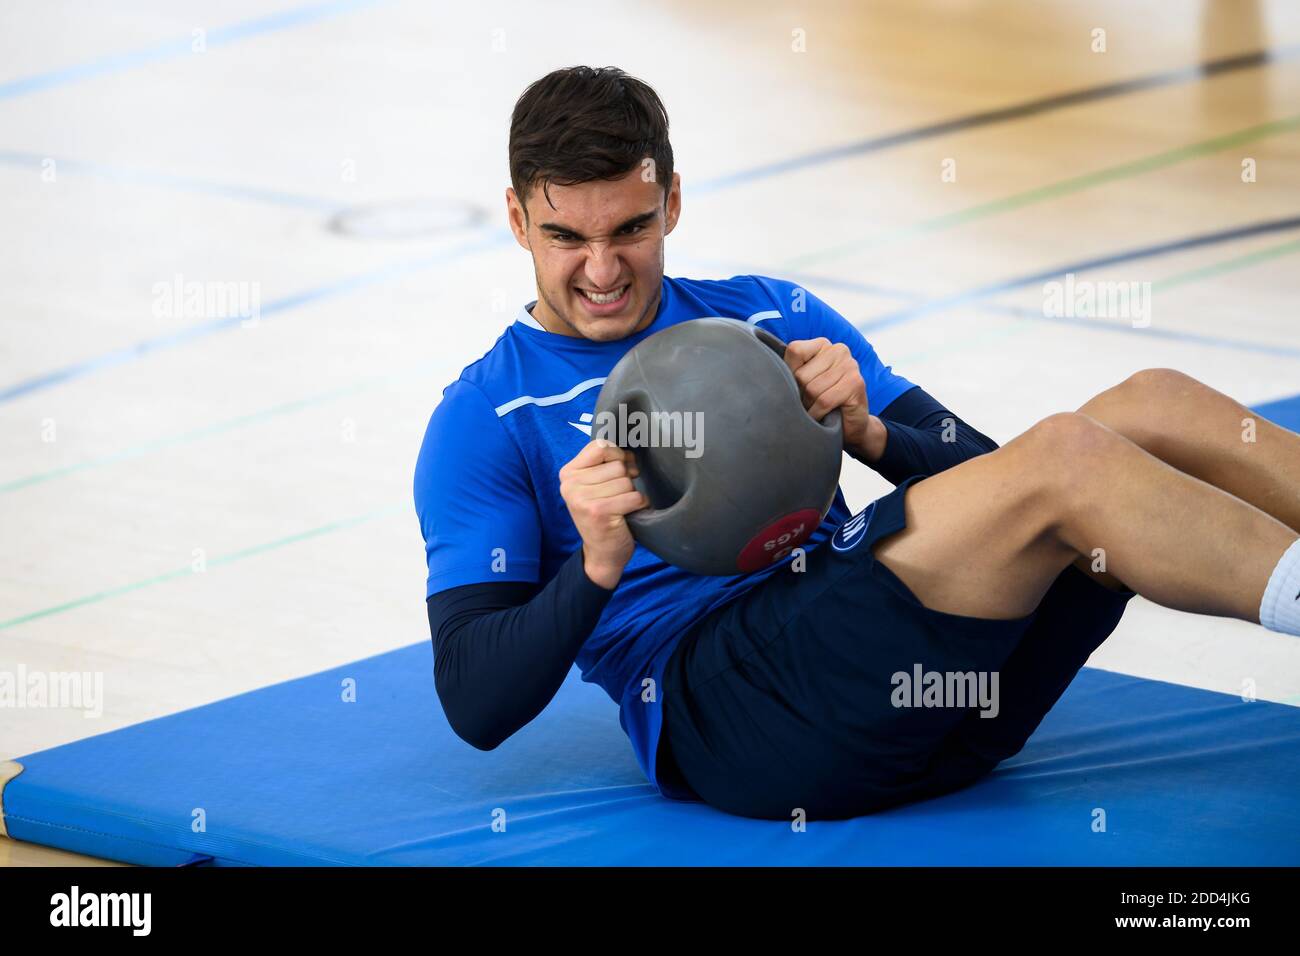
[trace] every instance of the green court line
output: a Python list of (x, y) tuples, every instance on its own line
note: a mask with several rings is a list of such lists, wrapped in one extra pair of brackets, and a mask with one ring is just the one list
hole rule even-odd
[(141, 456), (149, 453), (184, 444), (285, 415), (351, 395), (362, 393), (427, 372), (439, 363), (425, 361), (400, 372), (365, 380), (354, 384), (314, 394), (188, 431), (132, 446), (113, 453), (0, 483), (0, 494), (8, 493), (72, 474)]
[[(207, 562), (207, 569), (219, 567), (303, 541), (370, 522), (414, 506), (407, 502), (401, 502), (354, 517), (333, 522), (291, 535), (214, 557)], [(179, 569), (78, 598), (0, 622), (1, 630), (140, 590), (158, 584), (199, 573), (188, 567)]]
[(1300, 128), (1300, 114), (1272, 121), (1135, 160), (1077, 176), (939, 216), (890, 232), (829, 247), (788, 260), (783, 267), (792, 270), (829, 261), (854, 252), (916, 236), (928, 234), (1074, 193), (1096, 186), (1132, 177)]
[(1152, 292), (1160, 292), (1206, 278), (1235, 271), (1263, 262), (1300, 251), (1300, 238), (1241, 255), (1230, 259), (1178, 273), (1152, 283)]

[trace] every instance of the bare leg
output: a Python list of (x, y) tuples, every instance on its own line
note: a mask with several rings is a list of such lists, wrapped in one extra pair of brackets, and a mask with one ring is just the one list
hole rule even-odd
[(1049, 417), (997, 451), (970, 460), (915, 485), (905, 498), (908, 528), (877, 543), (874, 554), (907, 585), (925, 606), (949, 613), (988, 618), (1017, 618), (1032, 612), (1058, 573), (1080, 557), (1102, 549), (1109, 570), (1140, 594), (1166, 607), (1257, 622), (1260, 601), (1272, 570), (1298, 534), (1288, 526), (1237, 497), (1166, 464), (1115, 431), (1080, 413), (1063, 413)]
[(1078, 411), (1104, 424), (1177, 469), (1224, 490), (1262, 510), (1300, 533), (1300, 436), (1267, 421), (1233, 399), (1174, 369), (1145, 369), (1088, 401)]

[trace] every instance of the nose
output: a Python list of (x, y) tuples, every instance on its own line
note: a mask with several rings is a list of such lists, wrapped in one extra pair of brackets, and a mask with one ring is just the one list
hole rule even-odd
[(620, 281), (624, 273), (620, 256), (610, 243), (602, 242), (594, 242), (588, 245), (588, 254), (584, 271), (587, 280), (592, 287), (604, 291), (611, 291)]

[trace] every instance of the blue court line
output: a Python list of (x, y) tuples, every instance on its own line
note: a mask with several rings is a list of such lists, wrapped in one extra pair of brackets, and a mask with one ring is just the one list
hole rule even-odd
[[(1137, 329), (1127, 325), (1111, 324), (1088, 318), (1046, 316), (1042, 311), (984, 299), (964, 303), (987, 313), (1005, 315), (1009, 317), (1070, 325), (1090, 330), (1145, 335), (1228, 349), (1276, 356), (1281, 355), (1300, 357), (1300, 350), (1277, 345), (1237, 340), (1152, 327)], [(806, 287), (817, 286), (922, 303), (923, 294), (848, 279), (805, 273), (778, 270), (781, 276)], [(687, 261), (709, 262), (724, 269), (734, 269), (737, 274), (750, 273), (765, 275), (773, 275), (773, 270), (764, 270), (760, 267), (746, 269), (742, 264), (717, 260), (695, 260), (687, 255)], [(863, 333), (872, 329), (871, 321), (854, 324)]]
[[(202, 55), (192, 50), (193, 37), (189, 35), (145, 48), (106, 56), (98, 59), (0, 83), (0, 99), (12, 98), (172, 58)], [(254, 36), (295, 27), (378, 3), (385, 0), (333, 0), (333, 2), (312, 4), (260, 18), (206, 30), (204, 41), (207, 49), (230, 44)]]
[[(1069, 325), (1094, 331), (1105, 331), (1131, 335), (1138, 334), (1233, 350), (1276, 356), (1283, 355), (1300, 358), (1300, 349), (1278, 345), (1238, 340), (1154, 327), (1134, 328), (1128, 325), (1106, 323), (1093, 318), (1047, 316), (1040, 310), (981, 299), (968, 304), (984, 312), (1018, 318)], [(817, 285), (864, 293), (883, 294), (879, 287), (852, 281), (805, 274), (801, 276), (782, 272), (783, 276), (806, 286)], [(911, 293), (895, 292), (896, 297), (918, 300), (923, 297)], [(863, 333), (870, 329), (870, 322), (854, 324)]]
[[(831, 288), (839, 288), (859, 293), (911, 302), (920, 302), (924, 300), (924, 293), (853, 280), (844, 280), (834, 277), (816, 276), (789, 270), (770, 270), (733, 260), (697, 256), (687, 253), (673, 253), (672, 258), (677, 262), (683, 262), (696, 269), (712, 269), (725, 272), (730, 271), (733, 275), (752, 274), (785, 278), (803, 285), (818, 283)], [(804, 282), (801, 277), (806, 277), (808, 281)]]
[[(865, 332), (895, 326), (935, 312), (973, 303), (999, 293), (1015, 290), (1071, 273), (1079, 273), (1111, 265), (1287, 230), (1300, 228), (1300, 215), (1200, 235), (1135, 249), (1082, 261), (1022, 276), (995, 282), (951, 295), (938, 298), (861, 323), (858, 327)], [(1144, 334), (1153, 334), (1150, 329), (1135, 330)]]
[[(119, 348), (43, 374), (0, 390), (0, 403), (11, 401), (34, 392), (122, 364), (147, 354), (187, 343), (238, 327), (246, 318), (237, 315), (208, 320), (179, 331)], [(462, 258), (505, 244), (514, 238), (509, 231), (501, 229), (481, 238), (433, 255), (398, 263), (286, 296), (262, 306), (259, 311), (259, 321), (304, 305), (317, 302)]]
[(1229, 339), (1183, 331), (1165, 329), (1154, 326), (1135, 328), (1129, 325), (1090, 318), (1049, 316), (1032, 309), (1003, 305), (999, 310), (1011, 315), (1042, 322), (1068, 325), (1089, 330), (1150, 337), (1212, 347), (1253, 353), (1274, 357), (1300, 358), (1300, 349), (1281, 345)]
[(29, 168), (35, 173), (39, 173), (45, 160), (54, 161), (57, 172), (68, 171), (129, 184), (176, 189), (182, 191), (217, 196), (221, 198), (258, 202), (333, 213), (346, 204), (332, 200), (289, 193), (277, 190), (204, 180), (156, 171), (146, 171), (105, 164), (87, 162), (18, 151), (0, 150), (0, 164), (21, 168)]
[[(1126, 325), (1109, 323), (1092, 318), (1046, 316), (1042, 311), (984, 299), (967, 303), (982, 312), (1005, 315), (1009, 317), (1063, 324), (1094, 331), (1102, 331), (1133, 335), (1143, 335), (1226, 349), (1275, 356), (1300, 357), (1300, 348), (1238, 340), (1154, 327), (1136, 328)], [(806, 286), (819, 285), (864, 293), (883, 294), (879, 287), (847, 280), (805, 274), (801, 276), (786, 272), (782, 276)], [(873, 328), (870, 322), (855, 323), (855, 327), (865, 333)], [(897, 297), (919, 300), (921, 296), (908, 293), (896, 292)]]
[(1038, 115), (1056, 110), (1130, 94), (1208, 78), (1222, 74), (1290, 60), (1300, 56), (1300, 45), (1271, 50), (1256, 51), (1137, 78), (1045, 97), (1013, 105), (824, 149), (720, 176), (689, 187), (690, 195), (703, 195), (766, 178), (959, 132)]
[[(1056, 321), (1088, 328), (1147, 335), (1273, 355), (1300, 355), (1300, 350), (1277, 346), (1250, 343), (1161, 329), (1131, 329), (1126, 326), (1112, 326), (1089, 319), (1058, 318), (982, 301), (993, 295), (1064, 275), (1119, 263), (1292, 228), (1300, 228), (1300, 217), (1291, 217), (1131, 250), (999, 282), (937, 299), (856, 325), (864, 333), (899, 324), (932, 313), (968, 304), (1046, 321)], [(240, 326), (243, 316), (214, 319), (181, 331), (108, 352), (38, 376), (0, 390), (0, 404), (146, 355)], [(275, 300), (260, 309), (260, 318), (275, 314), (505, 244), (514, 238), (508, 230), (498, 229), (483, 238), (436, 255), (399, 263)], [(858, 285), (848, 280), (816, 277), (813, 281), (878, 294), (913, 297), (910, 293), (868, 285)]]

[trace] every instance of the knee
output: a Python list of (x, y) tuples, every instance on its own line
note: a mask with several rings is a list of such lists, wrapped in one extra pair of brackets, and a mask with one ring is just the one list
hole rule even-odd
[(1184, 373), (1170, 368), (1156, 367), (1137, 371), (1115, 386), (1099, 394), (1078, 409), (1080, 413), (1096, 418), (1154, 454), (1168, 432), (1179, 424), (1176, 416), (1186, 415), (1186, 400), (1192, 392), (1205, 386)]
[(1099, 451), (1109, 443), (1114, 434), (1109, 428), (1084, 412), (1059, 412), (1044, 418), (1029, 429), (1025, 434), (1045, 450), (1059, 452), (1058, 459), (1078, 459)]
[(1145, 404), (1158, 404), (1199, 384), (1191, 376), (1171, 368), (1156, 367), (1139, 370), (1128, 377), (1116, 387), (1123, 392), (1131, 395)]
[(1030, 428), (1025, 434), (1028, 446), (1033, 452), (1030, 465), (1038, 477), (1038, 485), (1057, 499), (1074, 501), (1083, 497), (1082, 492), (1104, 484), (1124, 438), (1110, 428), (1085, 413), (1077, 412), (1062, 412), (1047, 417)]
[(1185, 373), (1171, 368), (1155, 367), (1140, 370), (1132, 374), (1118, 384), (1096, 396), (1078, 410), (1082, 412), (1112, 415), (1121, 410), (1120, 405), (1133, 412), (1148, 416), (1165, 408), (1172, 407), (1177, 398), (1201, 384)]

